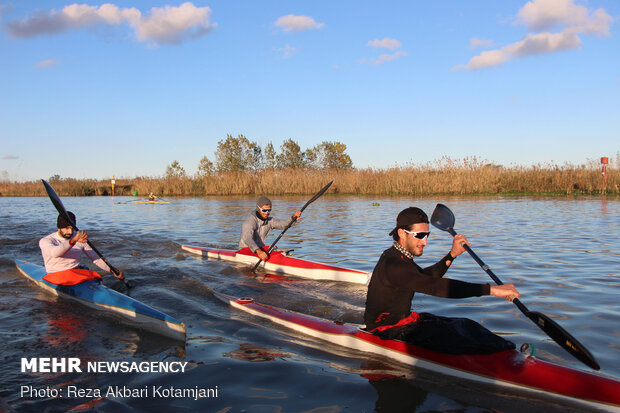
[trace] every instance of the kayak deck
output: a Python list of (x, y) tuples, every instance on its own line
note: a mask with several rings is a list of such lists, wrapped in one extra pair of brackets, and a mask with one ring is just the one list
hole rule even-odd
[(70, 299), (92, 308), (120, 316), (126, 322), (141, 329), (179, 340), (185, 341), (186, 335), (186, 329), (185, 324), (137, 300), (104, 286), (100, 281), (88, 281), (72, 286), (53, 285), (42, 278), (47, 274), (44, 267), (15, 259), (18, 270), (26, 277), (45, 290), (55, 295)]
[(620, 382), (612, 379), (528, 357), (516, 350), (508, 350), (490, 354), (457, 355), (443, 354), (400, 341), (382, 339), (361, 329), (357, 325), (342, 324), (312, 316), (257, 303), (250, 299), (242, 299), (215, 292), (216, 297), (240, 310), (271, 321), (303, 334), (313, 337), (344, 347), (387, 357), (405, 364), (418, 367), (446, 375), (507, 388), (546, 398), (552, 397), (572, 404), (611, 411), (620, 412)]
[[(261, 263), (260, 268), (265, 271), (279, 275), (286, 275), (318, 280), (326, 280), (348, 282), (360, 284), (366, 284), (370, 275), (368, 272), (345, 268), (309, 261), (287, 256), (284, 251), (277, 250), (272, 252), (268, 261)], [(253, 266), (259, 262), (259, 258), (256, 254), (248, 252), (222, 249), (210, 249), (192, 246), (183, 245), (182, 249), (190, 253), (216, 260), (220, 260)]]

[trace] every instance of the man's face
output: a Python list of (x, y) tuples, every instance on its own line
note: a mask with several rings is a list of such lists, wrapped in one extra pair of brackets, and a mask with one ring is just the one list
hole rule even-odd
[[(424, 237), (423, 239), (415, 238), (417, 237), (413, 234), (408, 233), (402, 228), (398, 230), (400, 239), (399, 240), (400, 245), (402, 246), (414, 256), (422, 256), (424, 247), (428, 244), (428, 237)], [(418, 233), (425, 233), (429, 232), (429, 223), (417, 223), (419, 224), (414, 224), (412, 228), (407, 231)]]
[(271, 205), (267, 204), (265, 204), (258, 209), (258, 213), (261, 217), (264, 220), (268, 218), (270, 214), (271, 210)]
[(67, 227), (58, 229), (58, 233), (61, 234), (59, 235), (66, 239), (70, 239), (72, 237), (73, 233), (73, 227), (69, 226)]

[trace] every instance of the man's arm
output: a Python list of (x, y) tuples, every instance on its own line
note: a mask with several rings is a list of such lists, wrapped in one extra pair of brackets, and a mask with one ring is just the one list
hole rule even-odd
[[(417, 292), (429, 295), (446, 298), (463, 298), (486, 295), (490, 295), (490, 284), (483, 284), (471, 283), (458, 280), (446, 279), (439, 277), (429, 275), (413, 262), (407, 261), (397, 258), (390, 258), (386, 263), (387, 267), (386, 272), (388, 280), (391, 284)], [(442, 263), (443, 260), (433, 266), (434, 267)]]
[(107, 272), (111, 272), (111, 270), (109, 266), (96, 254), (88, 244), (82, 244), (78, 245), (80, 246), (85, 254), (91, 259), (94, 264), (103, 270)]
[(461, 234), (456, 234), (453, 239), (453, 244), (451, 249), (449, 253), (445, 256), (438, 262), (432, 266), (426, 267), (423, 272), (428, 275), (435, 277), (443, 277), (454, 260), (457, 257), (466, 251), (464, 245), (472, 246), (468, 242), (465, 236)]

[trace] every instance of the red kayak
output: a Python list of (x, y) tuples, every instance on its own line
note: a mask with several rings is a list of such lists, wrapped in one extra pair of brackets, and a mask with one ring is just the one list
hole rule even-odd
[[(268, 261), (264, 262), (261, 266), (263, 270), (272, 273), (279, 275), (287, 275), (318, 280), (324, 280), (341, 281), (362, 284), (366, 284), (369, 278), (370, 274), (367, 272), (308, 261), (288, 256), (284, 251), (275, 250), (271, 253)], [(216, 249), (210, 249), (183, 245), (182, 249), (193, 254), (201, 255), (208, 258), (246, 264), (253, 267), (259, 260), (258, 256), (246, 248), (239, 251)]]
[(361, 329), (358, 325), (343, 324), (254, 302), (252, 299), (238, 298), (215, 292), (216, 297), (242, 311), (267, 319), (301, 333), (344, 347), (387, 357), (408, 365), (422, 368), (449, 376), (498, 386), (544, 399), (552, 398), (575, 406), (592, 408), (615, 412), (620, 412), (620, 381), (540, 360), (515, 350), (508, 350), (490, 354), (456, 355), (439, 353), (400, 341), (382, 339)]

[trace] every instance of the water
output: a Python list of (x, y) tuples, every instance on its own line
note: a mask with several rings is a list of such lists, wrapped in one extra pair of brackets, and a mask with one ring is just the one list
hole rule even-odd
[[(136, 284), (130, 295), (185, 322), (189, 328), (185, 345), (120, 324), (114, 319), (43, 293), (18, 273), (14, 258), (42, 264), (37, 240), (55, 230), (56, 212), (48, 198), (0, 198), (0, 347), (0, 397), (15, 410), (27, 412), (59, 411), (266, 412), (416, 412), (567, 411), (563, 406), (495, 392), (475, 384), (463, 383), (303, 337), (230, 308), (211, 293), (215, 290), (327, 318), (361, 323), (366, 287), (354, 284), (300, 280), (269, 282), (238, 266), (189, 256), (179, 248), (183, 244), (236, 249), (240, 225), (254, 205), (254, 197), (181, 198), (164, 205), (130, 204), (130, 198), (62, 198), (67, 209), (76, 212), (79, 227), (88, 231), (92, 242)], [(526, 305), (553, 318), (576, 337), (598, 358), (604, 376), (620, 377), (620, 304), (620, 201), (589, 198), (453, 198), (431, 199), (348, 197), (325, 196), (305, 210), (302, 221), (287, 232), (278, 244), (302, 258), (371, 272), (381, 252), (392, 244), (388, 234), (399, 210), (415, 204), (430, 213), (438, 201), (450, 206), (456, 217), (456, 230), (467, 235), (473, 248), (504, 282), (515, 282)], [(495, 297), (448, 300), (416, 294), (414, 309), (449, 316), (467, 316), (518, 343), (534, 343), (539, 357), (576, 368), (588, 369), (549, 339), (511, 303)], [(188, 361), (188, 370), (181, 374), (148, 373), (114, 374), (73, 373), (31, 374), (20, 372), (20, 357), (78, 357), (83, 361)], [(105, 389), (115, 385), (136, 388), (151, 386), (218, 389), (217, 398), (88, 398), (20, 397), (21, 386), (56, 389), (70, 386)], [(457, 259), (447, 276), (474, 282), (492, 282), (466, 253)], [(425, 255), (417, 260), (422, 266), (434, 263), (450, 249), (451, 236), (434, 228)], [(307, 197), (274, 197), (274, 216), (285, 218), (305, 203)], [(123, 286), (107, 274), (104, 283), (124, 292)]]

